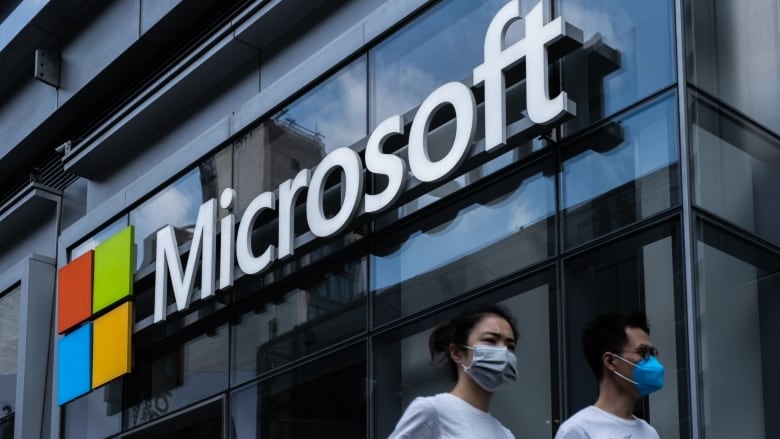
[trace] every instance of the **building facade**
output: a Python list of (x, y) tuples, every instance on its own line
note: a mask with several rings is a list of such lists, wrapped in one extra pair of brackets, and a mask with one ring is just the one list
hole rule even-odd
[[(430, 364), (426, 338), (435, 325), (478, 303), (501, 303), (518, 320), (518, 380), (495, 395), (492, 411), (518, 437), (553, 437), (562, 420), (595, 400), (597, 385), (580, 352), (580, 331), (599, 312), (645, 310), (666, 372), (664, 389), (640, 401), (635, 410), (666, 438), (780, 437), (770, 415), (780, 408), (777, 343), (780, 326), (780, 214), (780, 12), (777, 1), (695, 0), (517, 0), (521, 16), (505, 29), (503, 49), (532, 38), (523, 22), (539, 10), (547, 24), (558, 17), (582, 32), (576, 45), (567, 39), (546, 45), (543, 95), (553, 98), (564, 92), (577, 108), (545, 124), (530, 120), (528, 103), (541, 88), (526, 87), (531, 58), (503, 69), (506, 139), (491, 150), (485, 137), (493, 128), (487, 86), (474, 71), (485, 62), (489, 25), (510, 0), (206, 0), (12, 1), (0, 9), (0, 438), (344, 438), (386, 438), (413, 397), (447, 391), (452, 384)], [(130, 372), (61, 404), (57, 394), (73, 377), (57, 373), (68, 359), (58, 345), (72, 330), (59, 331), (61, 269), (132, 225)], [(468, 148), (446, 172), (425, 180), (414, 155), (415, 123), (441, 86), (454, 83), (475, 101)], [(349, 160), (368, 161), (368, 147), (390, 119), (401, 125), (380, 141), (380, 149), (412, 168), (383, 209), (344, 208), (352, 198), (382, 194), (394, 181), (373, 169), (350, 173)], [(448, 162), (463, 123), (459, 106), (438, 105), (424, 122), (423, 151), (429, 166)], [(163, 241), (178, 255), (178, 274)]]

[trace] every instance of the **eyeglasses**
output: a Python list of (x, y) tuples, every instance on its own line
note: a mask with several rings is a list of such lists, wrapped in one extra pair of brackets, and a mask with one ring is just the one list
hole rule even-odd
[(657, 358), (659, 354), (658, 349), (652, 346), (642, 345), (640, 347), (634, 350), (622, 351), (622, 353), (629, 352), (634, 353), (640, 355), (643, 359), (647, 359), (652, 356)]

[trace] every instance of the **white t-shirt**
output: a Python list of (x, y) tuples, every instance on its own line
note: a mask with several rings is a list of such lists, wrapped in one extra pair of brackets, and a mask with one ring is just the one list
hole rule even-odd
[(645, 421), (635, 417), (631, 420), (622, 418), (602, 410), (595, 406), (589, 406), (579, 411), (563, 423), (558, 430), (555, 439), (659, 439), (656, 430)]
[(514, 435), (489, 413), (480, 410), (461, 399), (449, 393), (444, 393), (429, 397), (419, 397), (414, 399), (401, 417), (389, 439), (425, 439), (430, 438), (453, 439), (461, 438), (478, 439), (514, 439)]

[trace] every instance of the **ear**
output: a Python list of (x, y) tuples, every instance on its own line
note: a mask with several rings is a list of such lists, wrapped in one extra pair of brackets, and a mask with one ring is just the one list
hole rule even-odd
[(615, 359), (613, 354), (609, 352), (605, 352), (602, 356), (602, 366), (606, 369), (611, 371), (615, 371), (616, 368), (614, 363)]
[(464, 355), (463, 351), (454, 343), (450, 343), (449, 348), (449, 353), (450, 357), (454, 362), (458, 364), (462, 364)]

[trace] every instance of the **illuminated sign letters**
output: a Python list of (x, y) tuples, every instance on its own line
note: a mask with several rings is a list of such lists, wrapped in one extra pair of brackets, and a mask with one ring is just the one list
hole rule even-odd
[[(379, 212), (392, 206), (403, 193), (410, 175), (423, 184), (441, 182), (454, 176), (469, 154), (477, 129), (477, 104), (472, 89), (459, 82), (449, 82), (434, 90), (419, 106), (409, 129), (408, 164), (400, 156), (382, 151), (384, 144), (391, 137), (406, 134), (402, 116), (395, 115), (381, 122), (367, 139), (364, 164), (357, 152), (347, 147), (339, 148), (327, 154), (313, 171), (306, 169), (279, 185), (278, 191), (261, 193), (252, 200), (242, 215), (235, 233), (236, 218), (232, 213), (219, 220), (220, 238), (219, 289), (232, 286), (235, 262), (244, 274), (258, 274), (269, 268), (275, 261), (291, 257), (295, 252), (294, 209), (298, 198), (306, 189), (305, 212), (309, 229), (316, 238), (327, 238), (342, 232), (361, 211), (368, 214)], [(549, 71), (550, 49), (563, 40), (568, 44), (556, 52), (566, 52), (582, 45), (582, 32), (559, 17), (545, 24), (542, 2), (533, 7), (524, 20), (525, 38), (503, 48), (507, 30), (512, 22), (521, 18), (520, 0), (512, 0), (493, 17), (484, 39), (484, 62), (473, 70), (474, 86), (484, 86), (485, 154), (507, 143), (505, 71), (525, 63), (527, 117), (535, 125), (551, 126), (575, 115), (575, 105), (563, 91), (553, 98), (549, 96)], [(182, 266), (173, 227), (167, 226), (157, 232), (157, 245), (154, 322), (166, 319), (168, 278), (172, 284), (177, 312), (188, 308), (193, 287), (198, 259), (201, 267), (201, 299), (214, 295), (215, 285), (217, 234), (217, 200), (211, 199), (200, 207), (185, 270)], [(428, 142), (433, 117), (443, 106), (454, 109), (455, 135), (446, 153), (437, 160), (431, 158)], [(259, 255), (253, 252), (252, 238), (258, 216), (265, 212), (274, 213), (278, 219), (278, 245), (268, 244)], [(339, 208), (333, 216), (326, 215), (327, 191), (326, 184), (329, 176), (337, 172), (342, 174)], [(383, 190), (375, 194), (364, 194), (364, 174), (383, 175), (389, 181)], [(220, 197), (220, 205), (228, 210), (235, 201), (235, 191), (227, 188)]]

